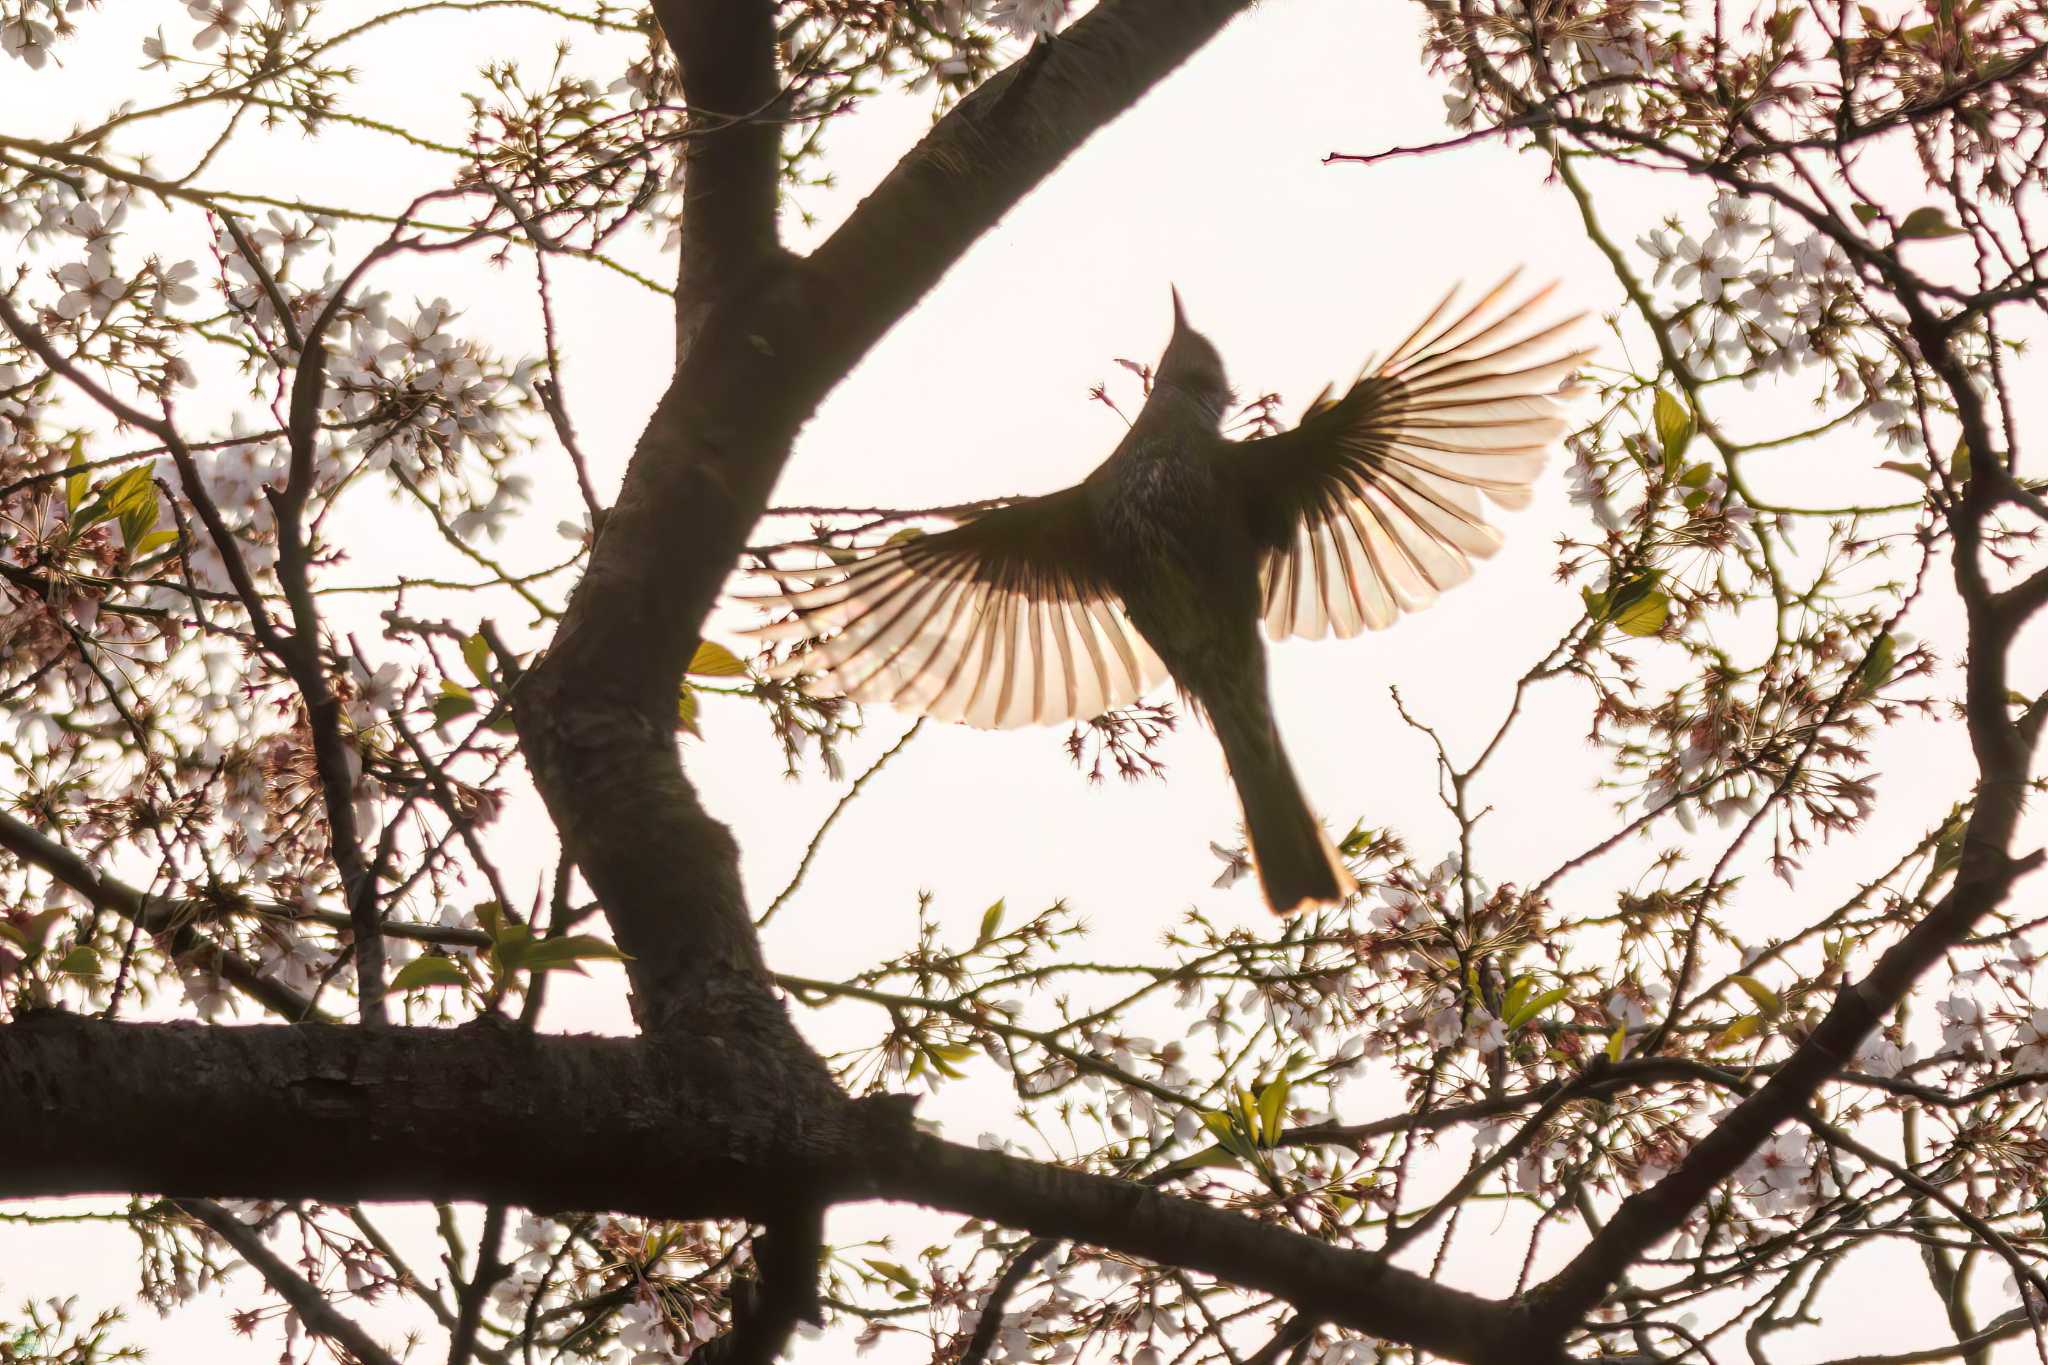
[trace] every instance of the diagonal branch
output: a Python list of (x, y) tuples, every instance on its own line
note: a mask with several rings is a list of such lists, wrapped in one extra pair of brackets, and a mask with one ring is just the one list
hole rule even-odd
[[(1976, 477), (1951, 515), (1958, 592), (1968, 612), (1969, 640), (1965, 682), (1967, 719), (1980, 777), (1979, 795), (1964, 835), (1962, 859), (1953, 886), (1918, 924), (1881, 956), (1867, 977), (1843, 988), (1821, 1022), (1766, 1083), (1742, 1102), (1694, 1147), (1677, 1169), (1653, 1186), (1625, 1199), (1610, 1222), (1560, 1272), (1526, 1296), (1539, 1330), (1553, 1342), (1572, 1329), (1643, 1252), (1680, 1228), (1692, 1210), (1784, 1123), (1801, 1115), (1821, 1086), (1847, 1068), (1862, 1041), (1878, 1028), (1919, 979), (1999, 904), (2018, 880), (2045, 860), (2040, 851), (2015, 859), (2009, 852), (2023, 811), (2034, 742), (2006, 713), (2008, 651), (2024, 617), (1998, 608), (1978, 564), (1981, 524), (1998, 497), (1988, 478)], [(1943, 339), (1931, 332), (1922, 340), (1937, 371), (1949, 360)]]
[(979, 87), (944, 117), (805, 264), (805, 273), (823, 304), (833, 382), (904, 315), (986, 231), (1094, 133), (1129, 109), (1143, 94), (1211, 40), (1251, 0), (1106, 0), (1067, 29)]
[(1336, 1247), (1287, 1229), (1148, 1188), (1135, 1182), (1079, 1172), (919, 1135), (875, 1155), (868, 1193), (978, 1217), (1044, 1237), (1089, 1243), (1265, 1292), (1292, 1302), (1306, 1318), (1338, 1324), (1460, 1361), (1544, 1361), (1523, 1334), (1520, 1316), (1506, 1306), (1436, 1282), (1373, 1253)]
[(308, 1281), (266, 1245), (260, 1235), (218, 1204), (206, 1199), (174, 1199), (175, 1207), (213, 1231), (256, 1270), (293, 1311), (311, 1334), (340, 1346), (359, 1365), (397, 1365), (397, 1359), (352, 1318), (338, 1310), (318, 1287)]

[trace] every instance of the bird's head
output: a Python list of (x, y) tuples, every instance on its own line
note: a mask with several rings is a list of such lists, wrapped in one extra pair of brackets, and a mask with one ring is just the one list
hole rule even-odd
[(1172, 293), (1174, 326), (1170, 340), (1156, 368), (1154, 386), (1170, 388), (1193, 403), (1219, 423), (1234, 400), (1220, 354), (1208, 339), (1188, 324), (1179, 294), (1176, 288)]

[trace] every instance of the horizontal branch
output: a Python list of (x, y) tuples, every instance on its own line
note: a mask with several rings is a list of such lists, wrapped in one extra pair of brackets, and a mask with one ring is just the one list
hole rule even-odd
[[(738, 1051), (685, 1040), (536, 1036), (492, 1023), (445, 1029), (113, 1023), (45, 1012), (0, 1029), (0, 1199), (155, 1190), (177, 1197), (312, 1199), (338, 1204), (411, 1200), (498, 1202), (549, 1211), (599, 1209), (662, 1219), (740, 1218), (787, 1230), (809, 1228), (816, 1208), (869, 1197), (905, 1201), (1178, 1267), (1291, 1301), (1304, 1315), (1417, 1345), (1451, 1360), (1529, 1364), (1519, 1310), (1432, 1282), (1377, 1255), (1330, 1245), (1289, 1228), (1122, 1180), (962, 1147), (916, 1132), (902, 1100), (844, 1101), (818, 1108)], [(808, 1266), (814, 1255), (801, 1235), (788, 1246)], [(802, 1316), (801, 1300), (789, 1296), (776, 1313)]]
[(846, 1102), (825, 1111), (801, 1107), (743, 1055), (723, 1049), (587, 1036), (534, 1037), (508, 1026), (484, 1023), (449, 1029), (364, 1030), (334, 1025), (224, 1027), (106, 1022), (41, 1011), (0, 1030), (0, 1199), (149, 1190), (171, 1195), (321, 1201), (462, 1200), (546, 1209), (604, 1209), (671, 1218), (763, 1217), (787, 1207), (793, 1190), (822, 1184), (868, 1147), (908, 1126), (888, 1105)]

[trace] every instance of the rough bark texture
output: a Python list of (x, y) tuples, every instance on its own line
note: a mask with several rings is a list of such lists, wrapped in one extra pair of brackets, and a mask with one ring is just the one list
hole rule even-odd
[(854, 1152), (903, 1126), (902, 1109), (884, 1102), (808, 1108), (753, 1056), (701, 1040), (531, 1036), (511, 1025), (373, 1030), (331, 1025), (225, 1027), (97, 1022), (52, 1012), (0, 1029), (0, 1198), (141, 1190), (219, 1197), (327, 1200), (459, 1199), (569, 1211), (642, 1205), (651, 1217), (761, 1217), (782, 1207), (789, 1193), (838, 1179)]

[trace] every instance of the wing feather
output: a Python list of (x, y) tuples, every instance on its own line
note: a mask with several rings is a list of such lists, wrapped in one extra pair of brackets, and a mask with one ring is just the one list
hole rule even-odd
[(804, 644), (768, 671), (771, 677), (807, 676), (806, 689), (991, 729), (1088, 719), (1136, 700), (1165, 677), (1165, 667), (1136, 631), (1100, 568), (1082, 490), (1078, 487), (984, 512), (945, 532), (892, 541), (847, 564), (802, 571), (765, 569), (781, 590), (743, 599), (788, 610), (785, 618), (754, 629), (756, 637)]
[(1525, 507), (1550, 449), (1568, 428), (1564, 389), (1591, 349), (1573, 347), (1567, 334), (1580, 318), (1538, 323), (1535, 315), (1555, 285), (1515, 299), (1512, 274), (1465, 305), (1452, 290), (1380, 361), (1372, 362), (1347, 393), (1332, 404), (1319, 399), (1294, 431), (1228, 446), (1225, 454), (1266, 550), (1262, 568), (1263, 620), (1270, 636), (1345, 637), (1387, 626), (1471, 575), (1473, 559), (1491, 555), (1502, 541), (1484, 506)]

